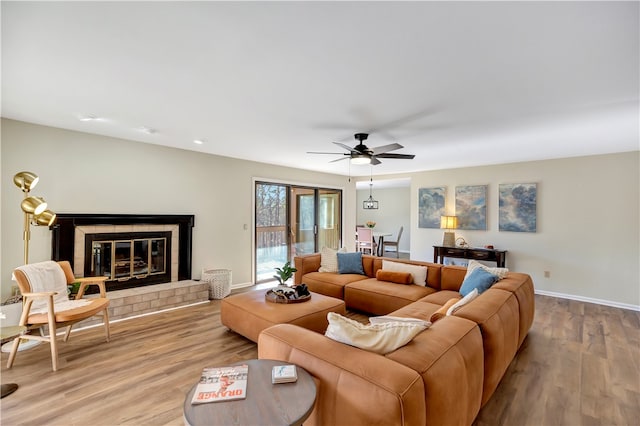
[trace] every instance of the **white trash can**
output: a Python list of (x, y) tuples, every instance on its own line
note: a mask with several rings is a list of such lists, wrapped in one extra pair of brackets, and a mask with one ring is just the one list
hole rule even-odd
[(201, 281), (209, 283), (209, 299), (222, 299), (231, 293), (232, 271), (227, 269), (202, 269)]

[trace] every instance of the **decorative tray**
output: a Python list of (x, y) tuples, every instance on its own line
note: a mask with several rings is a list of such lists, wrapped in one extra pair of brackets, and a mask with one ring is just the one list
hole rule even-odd
[(301, 303), (310, 300), (311, 294), (303, 296), (299, 298), (291, 299), (280, 296), (272, 290), (268, 290), (265, 294), (265, 300), (269, 302), (276, 303), (288, 304), (293, 303)]

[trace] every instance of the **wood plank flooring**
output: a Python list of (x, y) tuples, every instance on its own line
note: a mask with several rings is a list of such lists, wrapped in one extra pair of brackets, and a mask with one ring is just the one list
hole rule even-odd
[[(6, 370), (7, 354), (2, 353), (1, 383), (17, 382), (20, 387), (15, 393), (0, 400), (0, 420), (2, 425), (183, 425), (182, 410), (185, 395), (198, 378), (202, 368), (257, 357), (256, 345), (222, 326), (219, 319), (220, 301), (212, 301), (206, 304), (112, 324), (112, 341), (104, 342), (102, 328), (96, 328), (73, 333), (68, 343), (59, 344), (60, 361), (59, 370), (52, 373), (48, 344), (18, 353), (13, 369)], [(636, 425), (640, 423), (640, 313), (614, 308), (536, 295), (536, 317), (533, 327), (494, 395), (477, 417), (474, 425)], [(350, 314), (353, 319), (366, 320), (361, 314)]]

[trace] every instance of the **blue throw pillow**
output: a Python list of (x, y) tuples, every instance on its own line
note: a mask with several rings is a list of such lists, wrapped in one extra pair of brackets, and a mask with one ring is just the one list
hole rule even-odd
[(463, 282), (459, 292), (463, 297), (470, 293), (473, 289), (477, 289), (479, 294), (480, 294), (489, 288), (496, 282), (500, 279), (498, 276), (490, 273), (482, 268), (476, 268)]
[(338, 272), (341, 274), (357, 274), (364, 275), (364, 272), (362, 262), (362, 252), (355, 252), (353, 253), (337, 253), (338, 265)]

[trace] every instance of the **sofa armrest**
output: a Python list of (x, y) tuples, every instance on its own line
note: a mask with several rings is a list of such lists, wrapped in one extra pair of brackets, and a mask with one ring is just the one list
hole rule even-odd
[(380, 355), (337, 342), (322, 335), (291, 324), (279, 324), (266, 329), (260, 334), (258, 342), (258, 357), (262, 359), (272, 359), (293, 363), (307, 370), (319, 383), (316, 407), (304, 424), (367, 425), (383, 423), (389, 425), (425, 424), (425, 408), (424, 384), (419, 373), (399, 363)]
[(321, 261), (321, 257), (320, 253), (315, 253), (301, 256), (294, 256), (294, 265), (297, 270), (294, 276), (294, 284), (297, 285), (301, 284), (303, 275), (312, 272), (317, 272), (320, 267)]

